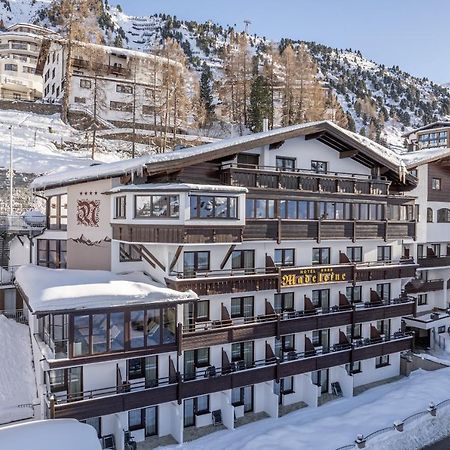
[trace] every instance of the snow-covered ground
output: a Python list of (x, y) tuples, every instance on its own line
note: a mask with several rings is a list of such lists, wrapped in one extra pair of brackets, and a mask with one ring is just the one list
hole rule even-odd
[(18, 406), (29, 404), (36, 403), (36, 386), (34, 373), (32, 365), (32, 356), (31, 345), (28, 326), (17, 323), (13, 320), (0, 315), (0, 424), (26, 419), (33, 416), (33, 409), (30, 407)]
[[(183, 448), (191, 450), (203, 450), (207, 448), (218, 450), (262, 450), (266, 449), (289, 450), (331, 450), (352, 443), (358, 434), (366, 435), (383, 428), (391, 426), (396, 421), (405, 418), (414, 413), (426, 410), (431, 401), (436, 403), (450, 398), (449, 382), (450, 376), (450, 367), (433, 372), (415, 371), (407, 378), (371, 389), (353, 398), (335, 400), (315, 409), (309, 407), (297, 411), (278, 419), (266, 419), (243, 426), (233, 431), (224, 430), (211, 434), (192, 442), (184, 444)], [(392, 432), (370, 440), (366, 448), (389, 450), (413, 450), (422, 448), (424, 444), (430, 442), (431, 438), (429, 430), (438, 433), (437, 438), (442, 438), (446, 432), (450, 433), (450, 407), (438, 411), (438, 419), (442, 422), (440, 427), (435, 426), (430, 416), (406, 427), (404, 433)], [(421, 439), (421, 435), (428, 440)]]

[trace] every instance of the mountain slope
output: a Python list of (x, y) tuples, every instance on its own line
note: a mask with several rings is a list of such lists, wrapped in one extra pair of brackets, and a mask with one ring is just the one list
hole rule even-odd
[[(396, 67), (389, 68), (367, 59), (358, 51), (334, 49), (314, 42), (307, 42), (308, 49), (319, 67), (319, 74), (325, 85), (330, 87), (336, 95), (342, 107), (350, 118), (350, 128), (397, 148), (401, 148), (403, 144), (402, 134), (407, 130), (438, 119), (446, 119), (450, 117), (450, 94), (448, 89), (427, 79), (414, 77)], [(106, 2), (99, 23), (103, 29), (106, 43), (150, 52), (167, 37), (172, 37), (180, 43), (194, 71), (199, 69), (205, 61), (213, 70), (213, 74), (216, 81), (222, 77), (222, 51), (234, 29), (211, 23), (198, 23), (194, 21), (185, 21), (163, 14), (141, 17), (129, 16), (119, 8), (110, 7)], [(51, 0), (0, 0), (0, 13), (6, 25), (19, 21), (28, 21), (58, 28), (50, 23), (52, 15), (46, 14), (52, 4)], [(262, 59), (267, 58), (267, 50), (273, 43), (262, 37), (254, 35), (249, 37), (252, 53), (260, 55)], [(300, 42), (283, 39), (277, 44), (282, 50), (289, 42), (296, 46)]]

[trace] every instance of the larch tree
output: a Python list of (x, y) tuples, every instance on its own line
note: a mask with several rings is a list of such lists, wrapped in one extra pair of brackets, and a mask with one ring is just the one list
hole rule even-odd
[(271, 111), (271, 95), (270, 86), (264, 75), (257, 75), (254, 79), (252, 83), (250, 95), (249, 124), (250, 129), (254, 132), (262, 131), (263, 127), (263, 120), (270, 117)]

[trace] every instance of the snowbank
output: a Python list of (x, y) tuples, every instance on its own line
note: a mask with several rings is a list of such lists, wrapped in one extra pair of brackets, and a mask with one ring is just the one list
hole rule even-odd
[[(33, 411), (32, 407), (20, 407), (17, 405), (28, 405), (35, 402), (36, 395), (35, 378), (32, 363), (32, 358), (31, 345), (28, 326), (17, 323), (13, 320), (0, 315), (0, 423), (6, 423), (29, 418), (33, 416)], [(1, 446), (2, 442), (0, 437), (0, 448), (10, 448), (6, 446)]]
[[(356, 397), (339, 399), (328, 403), (318, 408), (304, 408), (278, 419), (266, 419), (243, 426), (230, 432), (226, 430), (217, 432), (185, 444), (184, 448), (191, 450), (201, 450), (212, 447), (216, 450), (293, 450), (333, 450), (341, 446), (352, 443), (359, 433), (366, 435), (382, 428), (392, 426), (394, 421), (405, 418), (413, 413), (425, 410), (431, 401), (437, 403), (450, 397), (448, 382), (450, 375), (450, 368), (432, 372), (416, 371), (408, 378), (371, 389)], [(420, 428), (410, 427), (408, 433), (393, 435), (397, 439), (384, 435), (370, 441), (367, 448), (389, 450), (412, 450), (421, 448)], [(407, 445), (399, 445), (401, 441), (409, 443)], [(382, 446), (379, 439), (384, 441)]]
[(197, 295), (193, 291), (180, 292), (167, 288), (155, 282), (150, 278), (142, 273), (138, 272), (125, 275), (118, 275), (108, 271), (93, 270), (52, 269), (31, 265), (19, 267), (15, 273), (16, 281), (27, 297), (33, 312), (42, 311), (52, 311), (64, 309), (80, 309), (151, 303), (197, 299)]
[(116, 193), (126, 191), (178, 191), (176, 192), (185, 191), (192, 191), (219, 192), (246, 193), (248, 189), (244, 187), (220, 185), (207, 185), (183, 183), (153, 183), (151, 184), (129, 185), (123, 185), (117, 186), (108, 191), (107, 193)]
[(74, 419), (57, 419), (55, 420), (43, 420), (8, 426), (0, 429), (0, 448), (11, 450), (74, 450), (101, 450), (101, 446), (94, 428), (87, 424), (81, 423)]

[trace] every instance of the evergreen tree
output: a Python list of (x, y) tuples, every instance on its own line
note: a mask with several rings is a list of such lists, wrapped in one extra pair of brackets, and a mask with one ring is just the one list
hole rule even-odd
[(214, 115), (213, 92), (212, 90), (213, 82), (213, 75), (211, 70), (209, 66), (204, 62), (202, 67), (202, 71), (200, 81), (200, 99), (203, 104), (206, 116), (206, 121), (209, 122), (213, 121)]
[(254, 132), (262, 131), (263, 119), (269, 118), (271, 111), (271, 95), (269, 83), (265, 77), (261, 75), (257, 75), (253, 80), (251, 88), (250, 96), (249, 119), (249, 127)]

